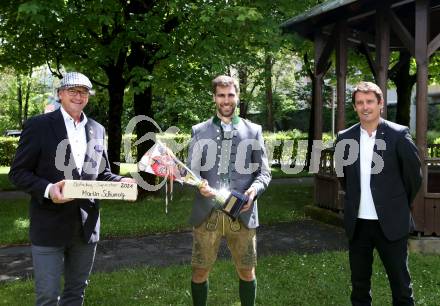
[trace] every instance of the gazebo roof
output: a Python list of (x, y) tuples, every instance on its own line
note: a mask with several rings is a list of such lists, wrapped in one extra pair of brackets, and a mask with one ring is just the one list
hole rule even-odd
[(335, 10), (350, 4), (359, 0), (330, 0), (316, 6), (304, 13), (291, 18), (285, 22), (281, 26), (282, 28), (289, 29), (304, 22), (309, 19), (328, 14)]
[[(300, 15), (294, 17), (281, 24), (282, 30), (286, 33), (291, 32), (295, 32), (307, 39), (313, 40), (313, 36), (317, 30), (321, 30), (325, 34), (329, 35), (331, 31), (331, 27), (338, 21), (345, 20), (349, 28), (348, 39), (351, 42), (356, 44), (363, 40), (371, 47), (375, 47), (375, 42), (373, 38), (375, 35), (375, 23), (373, 18), (376, 13), (377, 8), (385, 4), (389, 3), (391, 8), (398, 17), (401, 23), (414, 38), (415, 27), (415, 0), (330, 0), (319, 5)], [(440, 24), (438, 21), (440, 18), (440, 0), (431, 0), (430, 5), (431, 9), (430, 24), (431, 33), (430, 38), (435, 37), (440, 31)], [(391, 35), (390, 46), (392, 50), (401, 49), (403, 45), (399, 38), (395, 35)]]

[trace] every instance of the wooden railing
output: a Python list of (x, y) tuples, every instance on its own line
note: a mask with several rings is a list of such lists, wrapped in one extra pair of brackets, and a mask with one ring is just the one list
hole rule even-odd
[(324, 149), (321, 153), (320, 159), (320, 163), (318, 173), (325, 175), (331, 175), (335, 176), (334, 159), (333, 154), (334, 156), (334, 149), (332, 148), (326, 148), (328, 149)]
[(428, 156), (431, 158), (440, 158), (440, 144), (428, 144), (427, 149)]
[[(340, 187), (336, 175), (334, 165), (334, 148), (326, 148), (321, 153), (318, 173), (315, 176), (315, 205), (336, 211), (343, 211), (343, 192)], [(440, 193), (440, 144), (431, 144), (427, 146), (428, 157), (425, 161), (425, 165), (427, 168), (427, 184), (426, 189), (427, 193)]]
[(334, 165), (334, 149), (329, 147), (328, 149), (324, 149), (321, 153), (318, 173), (315, 176), (315, 205), (338, 212), (343, 212), (343, 192), (340, 187), (338, 180), (336, 176)]

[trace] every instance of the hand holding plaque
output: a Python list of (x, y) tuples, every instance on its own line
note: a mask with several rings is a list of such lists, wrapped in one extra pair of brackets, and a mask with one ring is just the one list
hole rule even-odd
[(82, 198), (91, 199), (105, 199), (122, 200), (135, 201), (137, 198), (137, 186), (133, 179), (127, 178), (119, 182), (117, 181), (98, 181), (76, 180), (63, 180), (63, 196), (67, 199), (78, 199)]

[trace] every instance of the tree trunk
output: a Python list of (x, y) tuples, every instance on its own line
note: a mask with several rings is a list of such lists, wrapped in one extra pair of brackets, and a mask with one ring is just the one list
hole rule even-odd
[(240, 104), (239, 102), (240, 117), (245, 119), (247, 118), (248, 106), (249, 102), (247, 100), (248, 94), (247, 96), (248, 76), (248, 72), (246, 67), (241, 65), (238, 69), (239, 80), (240, 84)]
[(106, 69), (107, 76), (109, 81), (108, 84), (109, 100), (108, 127), (108, 155), (112, 168), (112, 172), (119, 174), (120, 166), (113, 162), (120, 162), (121, 144), (122, 136), (121, 121), (125, 83), (122, 72), (115, 68), (111, 67)]
[(409, 126), (410, 120), (410, 113), (411, 97), (412, 87), (414, 83), (406, 83), (406, 84), (399, 86), (396, 85), (397, 97), (396, 122), (396, 123), (401, 124), (407, 126)]
[[(146, 90), (134, 95), (134, 108), (135, 116), (141, 115), (145, 115), (154, 120), (153, 116), (154, 116), (152, 109), (153, 96), (151, 84), (144, 89)], [(135, 128), (138, 140), (145, 135), (149, 133), (160, 133), (157, 129), (153, 124), (145, 120), (138, 123)], [(154, 139), (149, 139), (137, 145), (137, 160), (139, 161), (142, 157), (155, 143), (155, 136)], [(141, 172), (140, 175), (149, 185), (155, 185), (156, 181), (156, 177), (152, 174), (144, 172)], [(140, 188), (138, 193), (141, 198), (147, 195), (147, 190)]]
[(410, 116), (411, 94), (412, 88), (416, 80), (416, 75), (410, 75), (410, 64), (411, 56), (408, 51), (400, 51), (399, 56), (399, 61), (393, 67), (390, 71), (390, 78), (396, 86), (397, 97), (396, 122), (397, 123), (407, 126), (409, 126), (410, 120)]
[(32, 70), (31, 68), (28, 76), (28, 80), (26, 88), (26, 92), (24, 109), (23, 114), (23, 121), (27, 120), (28, 116), (29, 103), (31, 87), (32, 77)]
[(18, 111), (18, 125), (21, 130), (22, 128), (23, 123), (22, 110), (23, 99), (22, 84), (22, 78), (20, 74), (17, 74), (17, 93)]
[[(144, 91), (134, 95), (134, 108), (135, 116), (140, 115), (144, 115), (150, 117), (152, 120), (154, 115), (153, 116), (152, 106), (153, 98), (152, 89), (149, 85)], [(143, 121), (137, 124), (136, 127), (137, 141), (143, 136), (150, 132), (157, 133), (159, 132), (154, 125), (147, 121)], [(154, 140), (148, 140), (141, 143), (137, 146), (137, 160), (140, 160), (145, 153), (154, 145)]]
[(273, 101), (272, 80), (272, 72), (273, 60), (271, 55), (266, 55), (265, 64), (265, 88), (266, 94), (267, 116), (267, 129), (270, 131), (274, 131), (273, 105)]
[[(134, 98), (133, 102), (134, 108), (134, 116), (142, 115), (147, 116), (153, 120), (154, 120), (154, 114), (152, 109), (153, 97), (153, 93), (151, 83), (149, 83), (140, 91), (134, 94)], [(136, 42), (131, 42), (131, 54), (128, 60), (128, 64), (130, 71), (136, 67), (142, 67), (146, 69), (151, 76), (154, 67), (154, 63), (150, 63), (151, 59), (148, 51), (155, 52), (151, 50), (147, 50), (144, 45)], [(150, 132), (153, 133), (158, 133), (157, 128), (150, 122), (144, 120), (144, 121), (137, 123), (135, 129), (137, 136), (137, 140)], [(154, 144), (155, 140), (149, 139), (137, 145), (137, 160), (139, 161), (142, 157)], [(155, 185), (156, 179), (154, 175), (145, 172), (141, 172), (140, 175), (148, 184)], [(143, 189), (138, 187), (138, 193), (139, 197), (143, 197), (148, 193)], [(140, 85), (136, 84), (136, 79), (133, 84), (135, 87)]]

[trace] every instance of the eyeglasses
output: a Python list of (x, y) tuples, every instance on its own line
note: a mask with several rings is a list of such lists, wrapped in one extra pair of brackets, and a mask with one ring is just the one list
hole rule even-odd
[(84, 98), (89, 96), (91, 94), (87, 91), (79, 90), (71, 88), (70, 88), (66, 90), (68, 91), (67, 92), (69, 96), (77, 96), (79, 94), (81, 98)]

